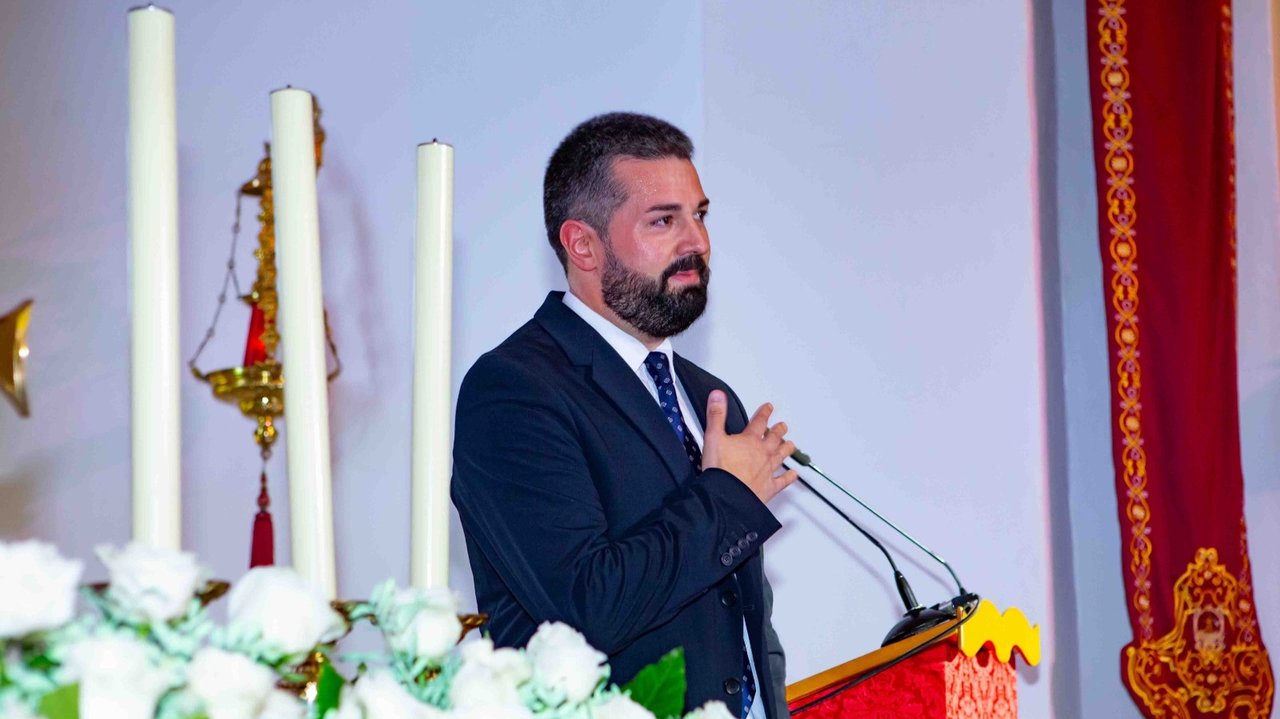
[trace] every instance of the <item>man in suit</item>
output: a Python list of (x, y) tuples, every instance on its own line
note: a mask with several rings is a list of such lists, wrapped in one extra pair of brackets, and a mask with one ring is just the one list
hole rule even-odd
[(784, 423), (769, 424), (772, 407), (764, 404), (751, 417), (725, 383), (672, 351), (671, 340), (701, 315), (707, 300), (710, 248), (705, 220), (709, 203), (691, 160), (693, 145), (682, 131), (654, 117), (615, 112), (588, 120), (569, 134), (550, 158), (544, 182), (544, 210), (549, 241), (565, 269), (569, 293), (551, 292), (532, 320), (478, 360), (465, 377), (458, 400), (454, 452), (453, 497), (464, 527), (480, 610), (489, 614), (491, 635), (498, 645), (524, 645), (543, 621), (564, 621), (609, 657), (618, 684), (678, 646), (684, 648), (687, 665), (687, 708), (718, 699), (743, 718), (786, 718), (784, 654), (771, 623), (772, 594), (762, 569), (761, 546), (781, 527), (764, 504), (796, 479), (781, 463), (794, 449)]

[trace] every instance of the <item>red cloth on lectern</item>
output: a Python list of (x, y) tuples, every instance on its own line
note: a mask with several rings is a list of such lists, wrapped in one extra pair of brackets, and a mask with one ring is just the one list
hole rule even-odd
[(1089, 0), (1090, 63), (1101, 246), (1109, 334), (1113, 444), (1127, 601), (1133, 637), (1121, 656), (1121, 675), (1140, 709), (1149, 717), (1269, 716), (1275, 683), (1256, 620), (1246, 540), (1237, 407), (1235, 309), (1235, 197), (1230, 0), (1182, 0), (1171, 2)]
[[(1013, 664), (998, 661), (987, 646), (971, 659), (960, 652), (954, 640), (949, 639), (843, 692), (835, 693), (838, 687), (789, 703), (796, 719), (1017, 719), (1017, 682)], [(829, 697), (810, 709), (795, 713), (799, 709), (824, 697)]]

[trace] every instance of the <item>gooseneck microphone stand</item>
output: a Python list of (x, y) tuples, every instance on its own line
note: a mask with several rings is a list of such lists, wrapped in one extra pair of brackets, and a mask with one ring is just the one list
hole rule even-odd
[(884, 545), (834, 504), (802, 477), (797, 480), (847, 523), (854, 528), (883, 553), (892, 568), (897, 590), (906, 610), (902, 619), (894, 625), (883, 642), (884, 646), (900, 641), (930, 628), (954, 619), (959, 608), (964, 607), (971, 612), (979, 597), (975, 594), (967, 591), (950, 565), (943, 559), (834, 480), (814, 464), (809, 455), (797, 449), (790, 457), (793, 461), (817, 474), (846, 496), (854, 501), (945, 568), (957, 586), (958, 592), (957, 597), (929, 608), (920, 605), (909, 583)]

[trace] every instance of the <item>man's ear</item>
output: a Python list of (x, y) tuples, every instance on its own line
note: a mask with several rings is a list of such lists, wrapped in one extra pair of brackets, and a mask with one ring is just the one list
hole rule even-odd
[(561, 224), (559, 236), (560, 242), (566, 254), (568, 262), (580, 271), (591, 273), (601, 266), (602, 258), (601, 254), (602, 249), (599, 237), (595, 230), (589, 225), (579, 220), (570, 219)]

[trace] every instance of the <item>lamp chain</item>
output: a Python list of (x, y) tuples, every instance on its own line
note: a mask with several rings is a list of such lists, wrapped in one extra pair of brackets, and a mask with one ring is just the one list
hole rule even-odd
[(235, 270), (236, 266), (236, 251), (241, 230), (241, 215), (242, 193), (236, 192), (235, 209), (230, 252), (226, 265), (226, 272), (211, 323), (193, 356), (188, 360), (188, 365), (193, 374), (200, 379), (204, 380), (204, 373), (197, 368), (196, 363), (209, 342), (213, 338), (220, 315), (226, 303), (228, 295), (227, 291), (229, 286), (234, 287), (235, 294), (238, 298), (242, 293)]

